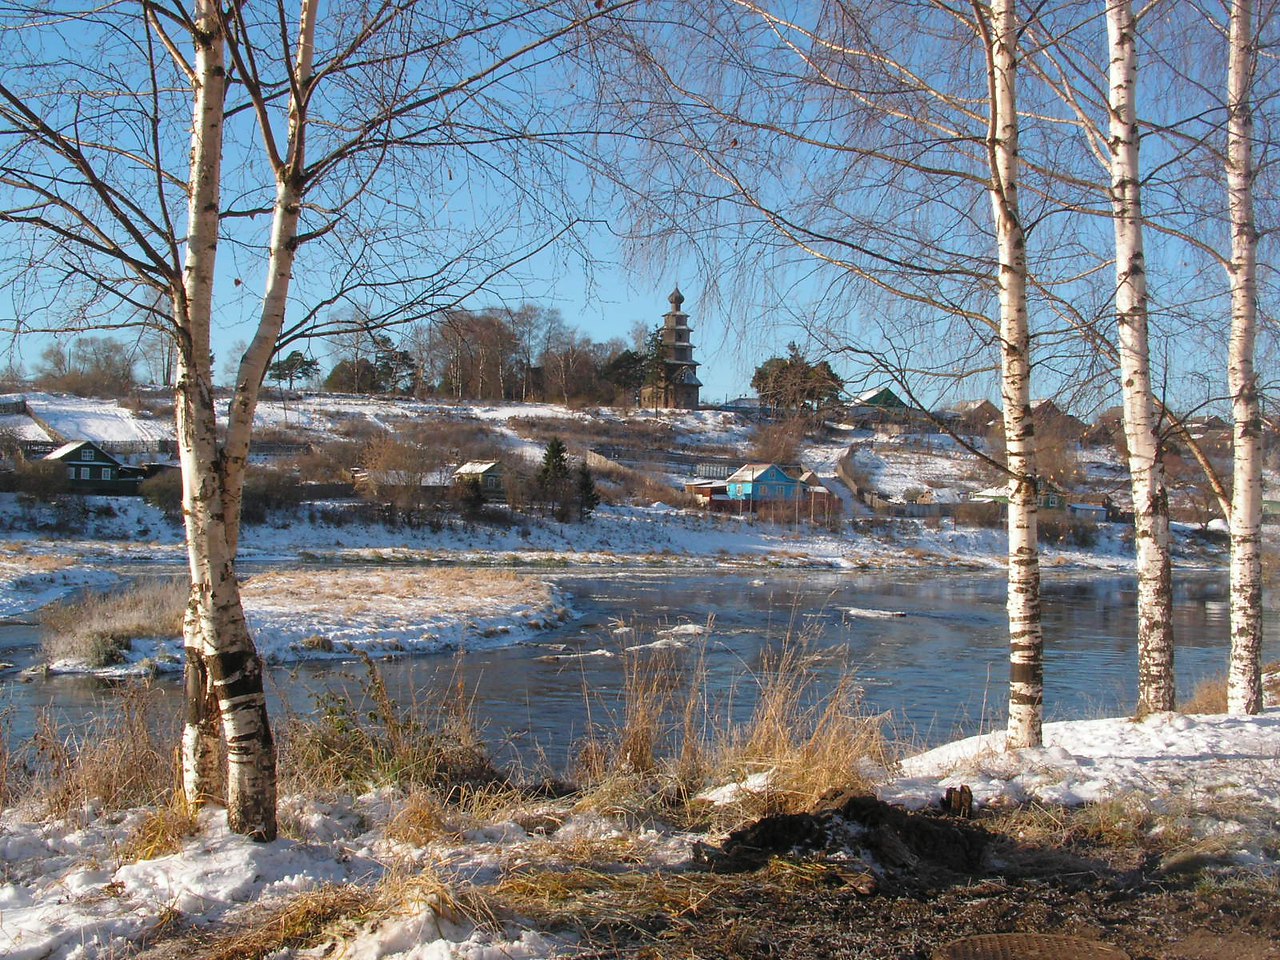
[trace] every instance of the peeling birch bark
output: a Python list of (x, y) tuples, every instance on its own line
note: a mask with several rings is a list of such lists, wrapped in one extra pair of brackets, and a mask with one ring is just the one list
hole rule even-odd
[(989, 139), (992, 179), (990, 192), (998, 244), (1002, 405), (1009, 484), (1008, 533), (1008, 612), (1010, 643), (1010, 680), (1007, 743), (1014, 748), (1039, 746), (1042, 741), (1043, 707), (1043, 636), (1041, 623), (1040, 578), (1037, 527), (1037, 489), (1034, 430), (1031, 413), (1030, 360), (1026, 241), (1018, 203), (1019, 128), (1016, 99), (1017, 23), (1012, 0), (995, 0), (991, 6), (991, 117)]
[(1107, 19), (1109, 49), (1109, 132), (1110, 190), (1116, 250), (1116, 307), (1121, 387), (1135, 521), (1136, 560), (1138, 584), (1138, 636), (1139, 682), (1137, 716), (1174, 709), (1175, 698), (1168, 499), (1160, 453), (1148, 341), (1148, 303), (1142, 219), (1137, 111), (1137, 26), (1130, 0), (1108, 0)]
[(1256, 42), (1252, 0), (1232, 0), (1230, 11), (1228, 69), (1228, 116), (1226, 170), (1232, 247), (1228, 270), (1231, 298), (1231, 332), (1229, 345), (1228, 380), (1233, 412), (1233, 482), (1230, 521), (1230, 611), (1231, 645), (1226, 691), (1229, 714), (1258, 714), (1264, 705), (1261, 678), (1262, 623), (1261, 530), (1262, 503), (1262, 428), (1257, 378), (1254, 365), (1257, 322), (1257, 231), (1253, 206), (1252, 87)]

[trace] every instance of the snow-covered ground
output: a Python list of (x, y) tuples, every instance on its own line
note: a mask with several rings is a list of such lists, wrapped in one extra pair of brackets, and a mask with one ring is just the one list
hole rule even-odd
[[(218, 811), (206, 811), (179, 853), (129, 863), (120, 853), (147, 813), (136, 809), (103, 817), (88, 809), (56, 822), (11, 809), (0, 815), (0, 953), (11, 960), (86, 960), (124, 955), (132, 945), (174, 922), (205, 930), (250, 910), (333, 884), (373, 888), (394, 873), (429, 878), (420, 896), (405, 898), (387, 917), (355, 924), (337, 939), (306, 950), (285, 948), (271, 954), (272, 960), (339, 955), (350, 960), (421, 960), (570, 957), (575, 945), (519, 924), (485, 927), (449, 907), (448, 890), (483, 900), (494, 883), (527, 864), (573, 862), (591, 842), (623, 847), (633, 871), (690, 869), (696, 836), (660, 826), (637, 828), (598, 813), (549, 810), (547, 804), (509, 809), (489, 824), (441, 828), (439, 839), (414, 841), (386, 828), (411, 801), (397, 790), (382, 789), (349, 799), (283, 798), (280, 814), (292, 837), (260, 845), (229, 833)], [(1194, 826), (1187, 848), (1213, 851), (1212, 870), (1274, 877), (1280, 865), (1259, 840), (1280, 813), (1280, 710), (1273, 708), (1252, 719), (1162, 714), (1143, 721), (1097, 720), (1050, 724), (1044, 749), (1004, 751), (998, 735), (963, 741), (902, 761), (900, 776), (887, 775), (879, 789), (881, 797), (915, 807), (937, 802), (948, 785), (969, 784), (979, 805), (1032, 798), (1065, 805), (1133, 796), (1157, 813), (1175, 813)], [(534, 824), (549, 817), (564, 824), (548, 836)]]
[(31, 392), (23, 394), (32, 417), (45, 424), (58, 435), (69, 440), (85, 439), (94, 441), (147, 443), (163, 439), (172, 439), (174, 435), (173, 422), (167, 418), (149, 418), (140, 416), (133, 410), (111, 399), (83, 398), (65, 395)]

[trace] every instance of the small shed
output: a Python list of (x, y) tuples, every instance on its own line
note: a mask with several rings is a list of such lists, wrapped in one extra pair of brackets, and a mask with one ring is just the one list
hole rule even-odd
[(805, 491), (809, 502), (811, 515), (818, 515), (829, 516), (833, 513), (839, 513), (843, 511), (843, 503), (838, 494), (834, 491), (812, 469), (806, 469), (800, 474), (799, 481)]
[(136, 495), (145, 473), (142, 469), (124, 464), (92, 441), (84, 440), (69, 442), (46, 455), (43, 459), (64, 464), (70, 492), (82, 494), (123, 495)]
[(478, 483), (483, 494), (488, 498), (496, 497), (504, 493), (504, 475), (501, 462), (495, 461), (469, 461), (458, 467), (453, 474), (453, 481), (455, 485), (473, 482)]
[(1093, 520), (1097, 522), (1106, 522), (1109, 518), (1108, 508), (1105, 504), (1083, 503), (1069, 503), (1067, 507), (1069, 515)]

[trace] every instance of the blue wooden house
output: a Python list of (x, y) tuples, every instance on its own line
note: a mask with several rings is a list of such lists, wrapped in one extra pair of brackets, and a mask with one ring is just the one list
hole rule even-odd
[(728, 499), (746, 504), (754, 504), (796, 501), (805, 494), (806, 488), (797, 478), (789, 474), (775, 463), (747, 464), (729, 476), (726, 481)]

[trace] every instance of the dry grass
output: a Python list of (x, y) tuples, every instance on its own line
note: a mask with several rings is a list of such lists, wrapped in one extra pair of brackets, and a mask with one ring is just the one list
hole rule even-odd
[[(1180, 711), (1187, 714), (1225, 714), (1227, 710), (1227, 683), (1225, 675), (1218, 675), (1201, 681), (1189, 697), (1179, 704)], [(1264, 693), (1264, 701), (1268, 703), (1280, 702), (1280, 660), (1262, 666)]]
[(256, 574), (242, 585), (242, 596), (246, 606), (261, 605), (299, 610), (314, 609), (356, 617), (377, 610), (393, 610), (418, 602), (438, 602), (443, 608), (464, 610), (472, 605), (544, 603), (550, 599), (550, 588), (543, 582), (505, 570), (443, 567), (400, 567), (393, 574), (377, 569), (354, 569), (330, 570), (293, 569)]
[(492, 891), (493, 898), (503, 906), (546, 927), (583, 930), (614, 929), (640, 929), (657, 915), (668, 921), (696, 917), (704, 905), (715, 901), (727, 892), (750, 884), (751, 889), (816, 887), (830, 884), (831, 870), (820, 865), (773, 859), (762, 870), (746, 875), (719, 875), (707, 873), (609, 872), (579, 867), (567, 870), (546, 869), (540, 866), (519, 870), (503, 878)]
[(447, 813), (436, 792), (424, 789), (417, 789), (410, 794), (405, 804), (386, 827), (385, 834), (388, 839), (418, 847), (422, 847), (449, 834)]
[(343, 928), (350, 929), (373, 918), (378, 906), (378, 896), (375, 891), (362, 887), (329, 885), (298, 895), (276, 909), (256, 916), (252, 928), (235, 934), (215, 939), (202, 952), (202, 960), (260, 960), (286, 948), (304, 948), (316, 945)]
[(495, 926), (494, 916), (486, 904), (474, 894), (457, 894), (429, 872), (408, 873), (392, 872), (375, 886), (329, 885), (298, 895), (269, 911), (255, 911), (246, 919), (243, 930), (208, 941), (198, 953), (202, 960), (261, 960), (283, 950), (312, 948), (331, 940), (340, 943), (351, 938), (359, 928), (374, 926), (386, 919), (428, 909), (451, 923), (469, 922), (482, 926)]
[(124, 863), (154, 859), (179, 852), (187, 838), (195, 835), (198, 829), (198, 818), (182, 797), (175, 794), (168, 805), (149, 812), (142, 821), (132, 832), (118, 851), (119, 859)]
[(27, 576), (57, 572), (73, 566), (78, 562), (76, 558), (68, 555), (33, 551), (29, 544), (19, 541), (7, 541), (0, 544), (0, 570), (15, 576)]
[(706, 826), (706, 805), (691, 802), (701, 790), (767, 771), (769, 788), (762, 793), (745, 793), (737, 803), (718, 809), (714, 815), (727, 823), (768, 814), (809, 810), (829, 791), (868, 787), (858, 774), (865, 760), (887, 767), (889, 750), (883, 736), (881, 716), (868, 716), (860, 707), (856, 684), (848, 677), (823, 696), (818, 694), (815, 662), (804, 653), (804, 644), (794, 643), (746, 680), (749, 690), (735, 689), (733, 698), (751, 697), (756, 704), (750, 720), (734, 726), (727, 719), (728, 709), (711, 705), (702, 656), (690, 668), (671, 655), (632, 658), (628, 664), (621, 721), (611, 734), (597, 734), (582, 744), (574, 774), (583, 785), (582, 807), (612, 813), (659, 813)]
[(120, 662), (134, 639), (141, 637), (177, 637), (181, 635), (182, 619), (189, 597), (189, 583), (183, 578), (140, 581), (127, 589), (93, 594), (71, 602), (51, 604), (41, 612), (42, 646), (45, 655), (49, 660), (73, 659), (85, 662), (94, 667), (109, 666)]
[(1199, 682), (1190, 696), (1179, 703), (1178, 708), (1183, 714), (1225, 714), (1227, 710), (1226, 676), (1218, 675)]
[(1032, 804), (1002, 811), (983, 819), (983, 826), (1021, 841), (1042, 846), (1065, 847), (1075, 845), (1100, 846), (1163, 852), (1183, 847), (1193, 839), (1190, 821), (1185, 812), (1177, 809), (1157, 810), (1150, 797), (1142, 794), (1128, 794), (1074, 808), (1069, 808)]
[(144, 806), (167, 806), (174, 796), (176, 779), (174, 753), (177, 737), (163, 728), (157, 717), (157, 698), (148, 686), (129, 686), (116, 698), (110, 711), (76, 732), (60, 731), (47, 713), (39, 718), (33, 738), (26, 748), (30, 755), (27, 761), (34, 772), (29, 787), (51, 816), (59, 818), (92, 805), (100, 812)]
[(389, 696), (379, 668), (367, 655), (363, 656), (367, 676), (359, 695), (348, 691), (322, 693), (317, 699), (315, 712), (307, 716), (289, 715), (282, 726), (279, 776), (282, 792), (314, 795), (335, 794), (354, 786), (394, 785), (406, 790), (431, 789), (445, 792), (460, 785), (488, 784), (502, 779), (488, 759), (475, 723), (470, 696), (458, 686), (403, 707)]

